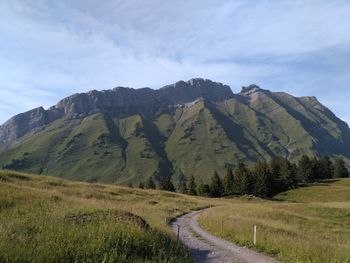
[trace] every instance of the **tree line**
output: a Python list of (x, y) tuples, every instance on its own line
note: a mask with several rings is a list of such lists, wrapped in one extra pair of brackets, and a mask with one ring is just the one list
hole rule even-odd
[(211, 178), (210, 183), (202, 183), (197, 184), (193, 175), (188, 180), (186, 176), (182, 175), (176, 188), (172, 182), (171, 177), (151, 177), (145, 182), (139, 183), (139, 188), (152, 189), (157, 189), (172, 191), (177, 191), (185, 194), (212, 197), (218, 197), (230, 195), (242, 195), (249, 194), (260, 197), (265, 198), (271, 197), (279, 193), (290, 189), (297, 188), (300, 184), (311, 183), (325, 179), (349, 177), (349, 173), (342, 158), (338, 158), (333, 162), (327, 155), (319, 158), (303, 155), (297, 163), (292, 163), (286, 158), (278, 156), (267, 162), (258, 161), (253, 166), (249, 167), (241, 160), (235, 169), (228, 168), (222, 180), (216, 171)]

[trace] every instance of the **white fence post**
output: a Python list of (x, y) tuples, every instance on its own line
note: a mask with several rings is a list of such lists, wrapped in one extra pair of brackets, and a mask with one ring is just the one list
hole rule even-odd
[(256, 244), (256, 237), (257, 227), (258, 226), (254, 225), (254, 233), (253, 242), (255, 246)]

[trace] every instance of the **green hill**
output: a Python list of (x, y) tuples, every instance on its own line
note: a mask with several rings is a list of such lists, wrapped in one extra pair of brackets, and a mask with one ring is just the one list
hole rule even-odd
[(284, 155), (294, 162), (303, 154), (320, 156), (327, 155), (333, 157), (342, 156), (349, 165), (350, 155), (350, 128), (313, 97), (296, 98), (285, 93), (274, 93), (255, 86), (244, 87), (240, 94), (233, 94), (229, 87), (209, 80), (194, 79), (187, 82), (181, 81), (157, 90), (145, 88), (137, 90), (121, 87), (106, 91), (94, 91), (74, 95), (64, 99), (49, 109), (38, 108), (16, 116), (0, 126), (0, 167), (34, 173), (52, 175), (64, 178), (92, 182), (127, 184), (131, 183), (135, 185), (151, 176), (174, 176), (175, 184), (179, 174), (194, 175), (197, 181), (207, 181), (216, 170), (222, 175), (227, 167), (235, 166), (241, 158), (249, 163), (259, 160), (267, 160), (277, 155)]

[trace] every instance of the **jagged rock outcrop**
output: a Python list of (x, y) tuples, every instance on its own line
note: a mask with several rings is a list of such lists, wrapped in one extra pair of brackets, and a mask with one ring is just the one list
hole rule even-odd
[(248, 87), (244, 86), (243, 86), (240, 93), (242, 95), (248, 96), (255, 92), (262, 91), (262, 89), (258, 86), (254, 84), (251, 85), (247, 86)]

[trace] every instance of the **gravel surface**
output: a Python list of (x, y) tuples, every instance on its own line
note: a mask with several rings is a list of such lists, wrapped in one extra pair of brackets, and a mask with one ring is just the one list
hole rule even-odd
[(188, 213), (174, 220), (170, 225), (174, 233), (177, 234), (178, 226), (180, 227), (179, 238), (189, 249), (196, 262), (200, 263), (204, 262), (213, 263), (240, 262), (249, 263), (278, 263), (279, 261), (265, 255), (260, 254), (247, 248), (239, 246), (227, 241), (214, 236), (200, 228), (197, 222), (198, 217), (203, 210)]

